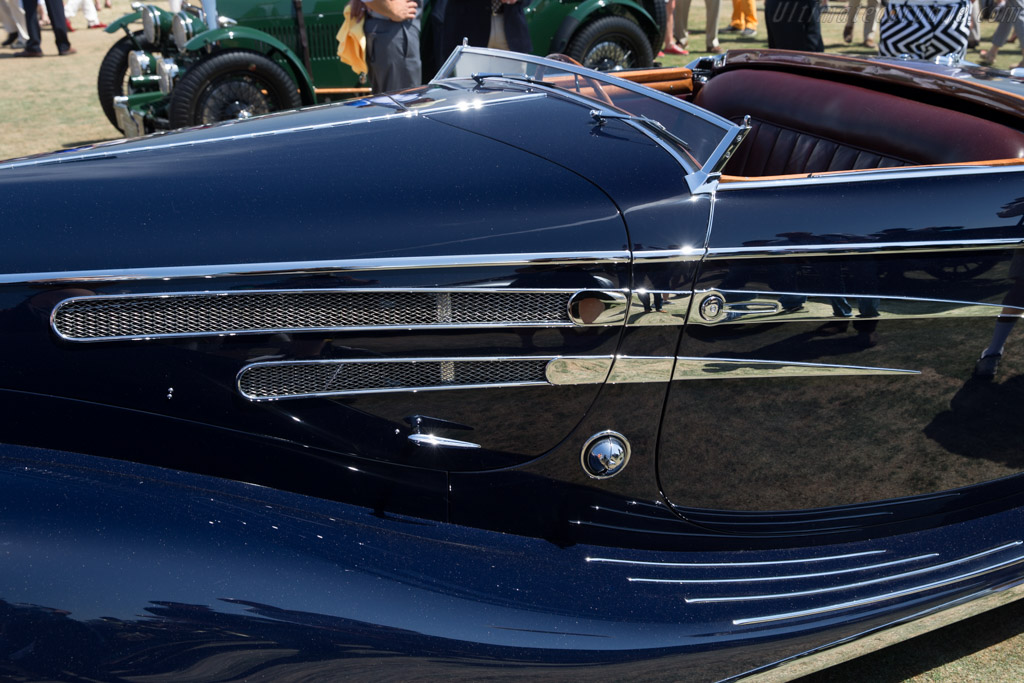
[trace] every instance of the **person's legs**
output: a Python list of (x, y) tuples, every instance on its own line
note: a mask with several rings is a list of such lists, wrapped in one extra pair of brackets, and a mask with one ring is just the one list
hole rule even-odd
[(740, 0), (741, 11), (744, 13), (744, 28), (748, 29), (757, 30), (758, 24), (756, 5), (756, 0)]
[(67, 22), (64, 12), (63, 3), (59, 0), (45, 0), (45, 4), (51, 21), (51, 30), (53, 31), (56, 44), (59, 54), (68, 53), (71, 49), (71, 45), (68, 37)]
[(860, 6), (860, 0), (848, 0), (846, 19), (843, 34), (843, 41), (851, 44), (854, 31), (854, 26)]
[(23, 7), (25, 14), (26, 28), (28, 35), (25, 48), (26, 53), (41, 53), (41, 31), (37, 8), (38, 0), (23, 0)]
[(863, 42), (869, 46), (873, 46), (874, 41), (872, 37), (877, 25), (879, 2), (878, 0), (866, 0), (863, 21), (864, 21), (863, 34)]
[(720, 52), (718, 36), (718, 27), (720, 18), (721, 0), (705, 0), (707, 20), (706, 27), (706, 35), (705, 37), (707, 52)]
[(675, 9), (673, 13), (673, 25), (674, 37), (678, 43), (685, 47), (688, 45), (688, 17), (690, 9), (691, 0), (676, 0)]

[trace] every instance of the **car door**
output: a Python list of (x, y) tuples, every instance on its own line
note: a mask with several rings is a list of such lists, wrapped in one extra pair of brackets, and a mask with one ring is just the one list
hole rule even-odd
[(663, 491), (679, 516), (710, 529), (726, 533), (788, 535), (858, 532), (989, 503), (1011, 493), (1024, 463), (1020, 448), (1021, 360), (1011, 337), (995, 382), (971, 375), (1006, 304), (1008, 315), (1019, 316), (1022, 302), (1016, 293), (1022, 235), (1020, 171), (984, 168), (915, 169), (839, 174), (829, 177), (722, 183), (717, 194), (709, 248), (697, 280), (690, 317), (679, 348), (659, 446), (658, 467)]

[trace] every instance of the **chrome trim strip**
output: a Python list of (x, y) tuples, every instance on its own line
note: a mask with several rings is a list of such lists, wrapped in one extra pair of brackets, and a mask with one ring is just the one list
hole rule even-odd
[(666, 562), (646, 561), (598, 557), (587, 557), (584, 561), (591, 562), (621, 564), (637, 566), (647, 566), (671, 568), (727, 568), (738, 567), (771, 566), (794, 564), (803, 564), (817, 562), (840, 560), (876, 555), (887, 554), (887, 550), (873, 550), (837, 555), (770, 561), (738, 562), (706, 563)]
[(805, 176), (784, 179), (760, 180), (753, 176), (750, 180), (734, 180), (719, 184), (718, 189), (723, 191), (742, 190), (841, 183), (876, 181), (891, 179), (906, 179), (931, 178), (940, 175), (967, 175), (1020, 172), (1024, 171), (1024, 165), (992, 166), (973, 166), (962, 166), (899, 167), (854, 170), (826, 175), (809, 174)]
[[(438, 72), (438, 76), (449, 71), (462, 52), (491, 56), (540, 65), (592, 79), (607, 85), (624, 89), (656, 100), (727, 130), (734, 125), (731, 121), (688, 102), (637, 83), (616, 77), (610, 72), (599, 72), (564, 62), (557, 62), (541, 57), (486, 48), (465, 46), (459, 46)], [(598, 101), (587, 99), (589, 104), (603, 104)], [(430, 83), (444, 82), (435, 77)]]
[[(84, 343), (124, 340), (147, 340), (259, 334), (319, 332), (330, 331), (379, 331), (400, 329), (410, 331), (446, 329), (487, 329), (499, 327), (570, 327), (583, 324), (570, 319), (562, 320), (549, 319), (466, 322), (452, 322), (450, 294), (482, 294), (508, 296), (539, 294), (553, 294), (566, 295), (567, 306), (574, 298), (588, 294), (625, 299), (625, 293), (615, 290), (603, 291), (593, 290), (460, 287), (442, 288), (381, 288), (377, 287), (359, 288), (340, 287), (334, 288), (278, 289), (261, 289), (125, 294), (102, 294), (72, 297), (62, 300), (50, 313), (50, 327), (62, 340)], [(108, 336), (71, 336), (60, 330), (58, 317), (64, 309), (77, 303), (101, 304), (122, 301), (155, 301), (197, 299), (228, 300), (233, 297), (303, 295), (319, 296), (344, 295), (382, 295), (426, 294), (437, 296), (435, 323), (397, 323), (374, 325), (281, 326), (199, 330), (179, 332), (147, 333), (141, 332)], [(620, 309), (604, 312), (586, 326), (594, 327), (620, 325), (625, 319), (625, 305)], [(102, 312), (92, 314), (99, 316)]]
[(607, 380), (608, 384), (667, 382), (671, 380), (674, 366), (676, 362), (675, 357), (617, 357)]
[(436, 436), (431, 434), (410, 434), (407, 438), (417, 446), (454, 448), (467, 449), (478, 449), (482, 447), (479, 444)]
[(710, 247), (705, 260), (718, 260), (756, 258), (767, 256), (784, 257), (849, 256), (869, 254), (913, 254), (923, 252), (971, 251), (1004, 249), (1024, 244), (1024, 238), (996, 238), (990, 239), (947, 241), (876, 242), (799, 245), (777, 245), (746, 247)]
[(746, 117), (742, 125), (733, 125), (719, 144), (711, 154), (708, 161), (699, 172), (687, 176), (688, 187), (693, 195), (714, 193), (717, 188), (719, 179), (723, 168), (750, 131), (749, 117)]
[(862, 375), (919, 375), (919, 371), (913, 370), (866, 366), (840, 365), (786, 361), (718, 358), (677, 357), (672, 380), (735, 379), (744, 379), (778, 377), (806, 377)]
[[(829, 322), (863, 320), (922, 319), (965, 317), (995, 317), (1003, 315), (1004, 304), (955, 300), (849, 293), (837, 294), (750, 290), (699, 290), (694, 292), (696, 315), (691, 316), (690, 322), (700, 325), (743, 324), (751, 322)], [(851, 308), (860, 308), (860, 302), (870, 302), (872, 315), (835, 316), (832, 303), (837, 300), (845, 301)], [(718, 315), (710, 320), (700, 315), (702, 301), (709, 297), (717, 297), (724, 302)], [(789, 309), (783, 305), (782, 298), (791, 298)], [(1018, 317), (1024, 317), (1024, 307), (1010, 307), (1019, 309)], [(792, 305), (795, 300), (803, 300), (798, 306)]]
[(826, 606), (819, 608), (773, 615), (733, 620), (733, 624), (738, 626), (786, 620), (868, 605), (954, 584), (1024, 562), (1024, 555), (944, 580), (934, 582), (898, 591), (853, 601)]
[(681, 326), (686, 324), (690, 309), (690, 292), (686, 291), (656, 290), (639, 290), (632, 293), (626, 324), (630, 327), (669, 326)]
[[(696, 375), (694, 370), (680, 372), (680, 364), (691, 362), (690, 368), (716, 367), (724, 363), (735, 363), (742, 370), (754, 364), (768, 368), (742, 374), (739, 378), (828, 376), (838, 375), (920, 374), (916, 371), (881, 368), (767, 361), (662, 357), (601, 356), (496, 356), (492, 357), (444, 357), (372, 358), (340, 360), (280, 361), (255, 362), (244, 366), (236, 377), (236, 389), (249, 400), (258, 401), (410, 391), (429, 391), (512, 387), (517, 386), (568, 386), (589, 384), (666, 382), (678, 379), (721, 379), (727, 375)], [(393, 363), (414, 364), (418, 362), (512, 362), (516, 361), (547, 361), (543, 381), (529, 381), (502, 383), (400, 386), (368, 389), (355, 389), (294, 393), (277, 396), (254, 396), (245, 393), (241, 385), (243, 375), (252, 368), (275, 366), (305, 366), (327, 364), (339, 366), (361, 363)]]
[(679, 263), (694, 262), (702, 260), (706, 254), (706, 250), (704, 246), (684, 246), (674, 250), (649, 250), (633, 251), (634, 262), (646, 264), (671, 263)]
[(262, 361), (248, 364), (241, 368), (236, 376), (235, 385), (239, 393), (248, 400), (258, 402), (320, 397), (327, 397), (402, 392), (409, 392), (537, 386), (550, 386), (548, 381), (530, 381), (499, 383), (445, 385), (404, 386), (366, 389), (347, 389), (284, 394), (276, 396), (254, 396), (246, 393), (242, 385), (244, 375), (254, 369), (271, 367), (324, 365), (342, 367), (346, 365), (367, 364), (399, 364), (414, 365), (418, 363), (441, 363), (450, 367), (459, 362), (487, 363), (549, 361), (556, 357), (550, 356), (493, 356), (491, 357), (438, 357), (378, 358), (296, 361)]
[(565, 356), (552, 359), (546, 368), (546, 376), (551, 385), (569, 385), (611, 383), (635, 383), (666, 382), (670, 381), (675, 358), (670, 356), (659, 357), (611, 356), (604, 357), (584, 356)]
[(164, 266), (136, 268), (0, 274), (0, 284), (60, 284), (154, 280), (166, 281), (187, 278), (202, 278), (206, 279), (258, 275), (280, 275), (284, 276), (390, 270), (475, 267), (492, 267), (550, 265), (597, 265), (615, 263), (630, 263), (630, 252), (623, 250), (602, 252), (492, 254), (333, 260), (179, 266)]
[(881, 563), (841, 569), (823, 572), (776, 576), (768, 576), (744, 578), (708, 579), (664, 579), (633, 577), (628, 578), (628, 582), (667, 584), (727, 584), (790, 580), (795, 579), (817, 578), (872, 570), (905, 564), (930, 558), (937, 557), (939, 553), (930, 553), (928, 554)]
[[(832, 586), (816, 589), (775, 594), (732, 596), (725, 596), (702, 598), (684, 598), (685, 603), (700, 604), (735, 602), (746, 602), (762, 600), (783, 599), (836, 592), (896, 581), (907, 578), (954, 567), (1022, 545), (1023, 541), (1015, 541), (971, 555), (942, 563), (888, 576), (865, 580), (849, 584)], [(1024, 555), (993, 566), (1000, 566), (1024, 561)]]
[(557, 386), (588, 384), (600, 384), (606, 381), (609, 371), (615, 361), (614, 356), (584, 357), (567, 357), (552, 357), (545, 370), (545, 376), (549, 384)]

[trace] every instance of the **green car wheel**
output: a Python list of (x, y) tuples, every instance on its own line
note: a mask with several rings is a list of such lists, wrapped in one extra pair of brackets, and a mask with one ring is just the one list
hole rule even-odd
[(569, 42), (567, 54), (588, 68), (603, 71), (609, 71), (621, 68), (647, 67), (653, 65), (653, 52), (648, 38), (636, 23), (625, 18), (616, 16), (606, 16), (584, 25)]
[(249, 118), (267, 113), (300, 107), (302, 103), (296, 84), (283, 68), (264, 56), (249, 51), (232, 51), (217, 54), (200, 62), (188, 70), (173, 89), (169, 106), (169, 121), (172, 128), (208, 124), (226, 120)]

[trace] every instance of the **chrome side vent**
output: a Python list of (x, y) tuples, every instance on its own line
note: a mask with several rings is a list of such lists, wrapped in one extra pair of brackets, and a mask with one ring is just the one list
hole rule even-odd
[(502, 326), (571, 326), (568, 304), (573, 292), (506, 290), (292, 290), (73, 297), (55, 307), (51, 322), (56, 334), (69, 341), (92, 341), (285, 332), (473, 327)]
[(437, 358), (411, 359), (323, 361), (288, 361), (255, 363), (242, 368), (237, 379), (239, 391), (250, 400), (270, 400), (324, 396), (339, 396), (372, 393), (513, 386), (546, 385), (545, 370), (550, 358), (467, 358), (445, 359)]

